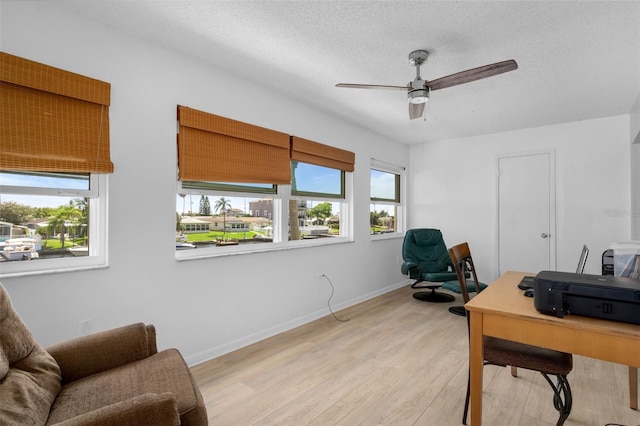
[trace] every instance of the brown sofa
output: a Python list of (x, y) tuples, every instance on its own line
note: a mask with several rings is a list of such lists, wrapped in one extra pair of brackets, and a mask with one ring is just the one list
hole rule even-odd
[(157, 352), (154, 325), (135, 324), (62, 342), (45, 349), (38, 344), (13, 308), (6, 290), (0, 284), (0, 425), (111, 425), (115, 426), (142, 425), (208, 425), (207, 414), (201, 394), (183, 358), (175, 348)]

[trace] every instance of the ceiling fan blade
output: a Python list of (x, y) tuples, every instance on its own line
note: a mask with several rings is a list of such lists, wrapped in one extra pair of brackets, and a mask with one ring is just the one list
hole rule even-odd
[(427, 82), (428, 87), (432, 90), (437, 90), (453, 86), (471, 82), (500, 74), (511, 71), (516, 70), (518, 66), (515, 60), (509, 60), (500, 62), (475, 68), (464, 71), (443, 77)]
[(346, 88), (369, 89), (391, 89), (398, 90), (396, 89), (408, 90), (408, 86), (401, 86), (383, 85), (361, 84), (338, 83), (335, 87)]
[(409, 103), (409, 115), (411, 120), (419, 118), (422, 116), (425, 108), (425, 103), (416, 104), (412, 103)]

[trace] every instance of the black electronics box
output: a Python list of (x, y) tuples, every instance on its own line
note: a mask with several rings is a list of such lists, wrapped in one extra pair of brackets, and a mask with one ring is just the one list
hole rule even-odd
[(534, 294), (534, 306), (541, 313), (561, 318), (565, 315), (574, 314), (636, 324), (640, 324), (640, 280), (620, 277), (549, 271), (541, 271), (535, 276), (533, 284)]

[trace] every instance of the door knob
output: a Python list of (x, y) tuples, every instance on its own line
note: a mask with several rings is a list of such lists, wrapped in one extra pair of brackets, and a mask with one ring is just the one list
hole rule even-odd
[(541, 236), (541, 238), (546, 238), (550, 237), (550, 234), (544, 233), (542, 233)]

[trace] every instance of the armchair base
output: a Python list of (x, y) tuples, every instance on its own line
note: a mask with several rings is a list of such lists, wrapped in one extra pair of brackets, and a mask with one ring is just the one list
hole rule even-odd
[(448, 303), (452, 302), (456, 299), (453, 295), (437, 292), (434, 289), (438, 287), (434, 287), (429, 291), (424, 291), (413, 293), (413, 297), (418, 300), (423, 301), (435, 303)]
[(461, 306), (453, 306), (448, 308), (449, 312), (460, 316), (466, 317), (466, 309), (464, 306), (460, 305)]

